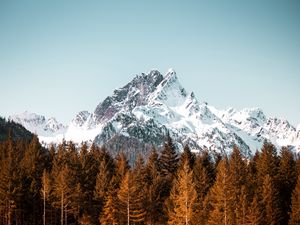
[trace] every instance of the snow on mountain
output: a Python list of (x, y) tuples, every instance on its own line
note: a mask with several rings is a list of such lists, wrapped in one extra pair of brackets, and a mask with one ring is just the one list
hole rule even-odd
[(179, 150), (187, 143), (194, 151), (206, 149), (215, 152), (227, 153), (232, 150), (233, 145), (239, 146), (245, 156), (253, 155), (256, 150), (260, 149), (265, 139), (269, 140), (278, 147), (285, 146), (300, 150), (300, 125), (295, 129), (287, 120), (276, 118), (267, 118), (260, 108), (249, 108), (238, 110), (231, 108), (224, 110), (219, 110), (203, 102), (199, 102), (195, 95), (186, 91), (180, 83), (175, 71), (171, 69), (163, 76), (158, 70), (152, 70), (147, 74), (137, 75), (133, 80), (123, 87), (115, 90), (112, 95), (100, 102), (93, 113), (85, 111), (79, 112), (70, 123), (67, 128), (57, 122), (54, 118), (47, 120), (42, 116), (28, 113), (12, 118), (17, 122), (22, 123), (25, 127), (43, 137), (47, 134), (48, 139), (42, 138), (46, 142), (59, 141), (63, 138), (79, 143), (86, 141), (101, 145), (105, 144), (115, 152), (127, 149), (133, 157), (138, 152), (146, 151), (154, 146), (158, 148), (162, 146), (167, 132), (176, 141)]
[[(7, 119), (12, 120), (17, 123), (22, 124), (25, 128), (33, 133), (37, 134), (42, 142), (45, 139), (46, 142), (54, 140), (54, 136), (57, 141), (63, 140), (62, 139), (63, 135), (66, 131), (67, 127), (60, 123), (53, 117), (52, 117), (48, 119), (41, 115), (40, 115), (26, 111), (24, 113), (12, 115)], [(56, 139), (58, 138), (56, 137), (61, 136), (61, 138)]]

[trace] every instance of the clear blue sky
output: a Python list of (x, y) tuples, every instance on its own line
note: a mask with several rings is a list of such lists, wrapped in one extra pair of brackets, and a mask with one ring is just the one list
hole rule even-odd
[(98, 103), (111, 94), (114, 88), (125, 85), (137, 74), (156, 68), (165, 73), (170, 66), (175, 69), (183, 86), (189, 91), (194, 91), (200, 101), (205, 101), (218, 108), (234, 107), (238, 109), (245, 107), (261, 107), (268, 116), (277, 116), (286, 118), (295, 125), (300, 122), (300, 0), (278, 0), (194, 1), (157, 0), (145, 1), (117, 0), (103, 1), (22, 0), (18, 1), (0, 0), (0, 76), (1, 80), (0, 97), (0, 115), (5, 116), (27, 110), (49, 116), (54, 116), (64, 122), (70, 121), (78, 111), (85, 110), (93, 111)]

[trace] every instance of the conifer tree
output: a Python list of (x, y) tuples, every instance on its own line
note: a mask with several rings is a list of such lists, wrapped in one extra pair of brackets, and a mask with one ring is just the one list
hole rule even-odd
[[(73, 195), (77, 196), (78, 191), (78, 187), (76, 182), (74, 182), (74, 177), (77, 177), (76, 176), (72, 170), (67, 166), (69, 165), (65, 165), (59, 170), (58, 174), (55, 174), (54, 179), (53, 194), (56, 200), (53, 203), (55, 207), (60, 208), (60, 213), (61, 219), (60, 221), (61, 225), (66, 224), (67, 220), (68, 220), (67, 216), (69, 211), (73, 211), (74, 213), (74, 205), (70, 203)], [(77, 206), (76, 204), (75, 207)]]
[(99, 220), (100, 224), (107, 225), (116, 225), (120, 223), (118, 223), (117, 214), (117, 210), (116, 206), (117, 202), (116, 197), (111, 194), (114, 192), (112, 192), (107, 195), (107, 199), (106, 199), (102, 214), (100, 215)]
[(291, 210), (290, 214), (289, 225), (296, 225), (300, 224), (300, 176), (298, 175), (297, 183), (295, 189), (293, 191), (292, 195)]
[(107, 154), (107, 156), (102, 157), (102, 158), (99, 165), (99, 171), (96, 178), (96, 182), (94, 194), (96, 201), (97, 199), (97, 204), (99, 207), (100, 214), (107, 198), (108, 193), (112, 183), (111, 182), (114, 175), (114, 164), (113, 160), (109, 154), (105, 151), (105, 154)]
[(211, 158), (207, 151), (205, 151), (198, 155), (197, 155), (193, 169), (194, 173), (195, 186), (197, 194), (197, 206), (196, 204), (197, 210), (196, 209), (197, 214), (196, 219), (197, 219), (196, 224), (202, 225), (206, 224), (207, 220), (208, 220), (209, 208), (206, 207), (206, 203), (205, 199), (211, 187), (214, 183), (215, 175), (215, 171), (213, 163)]
[(94, 210), (93, 203), (94, 191), (96, 184), (96, 179), (99, 168), (98, 167), (98, 162), (94, 159), (92, 155), (88, 150), (86, 143), (83, 143), (83, 144), (80, 149), (79, 158), (80, 164), (80, 168), (78, 172), (79, 177), (78, 182), (80, 183), (80, 187), (82, 194), (81, 199), (82, 197), (81, 207), (84, 212), (85, 216), (88, 217), (93, 214), (97, 214), (98, 213)]
[(279, 180), (278, 185), (279, 187), (280, 205), (283, 218), (282, 219), (282, 224), (288, 224), (289, 218), (288, 212), (290, 211), (291, 203), (291, 197), (293, 189), (295, 188), (297, 176), (296, 178), (296, 164), (293, 153), (288, 149), (288, 148), (284, 147), (281, 150), (280, 154), (279, 171)]
[(193, 172), (190, 167), (190, 163), (187, 157), (183, 163), (183, 166), (179, 169), (178, 174), (174, 182), (170, 195), (170, 205), (168, 211), (169, 217), (168, 224), (172, 225), (183, 224), (187, 225), (196, 224), (195, 221), (196, 209), (195, 204), (196, 206), (197, 195), (194, 181)]
[(180, 156), (180, 166), (181, 168), (184, 164), (185, 160), (188, 160), (189, 165), (191, 169), (195, 166), (194, 165), (196, 157), (194, 153), (192, 153), (188, 145), (185, 145), (184, 148), (183, 152)]
[(128, 224), (128, 225), (132, 222), (143, 222), (145, 218), (145, 211), (143, 207), (143, 195), (136, 184), (135, 179), (131, 171), (128, 171), (124, 177), (117, 195), (118, 197), (118, 215), (119, 223), (122, 224)]
[(226, 157), (219, 162), (217, 169), (217, 175), (216, 180), (209, 193), (208, 198), (209, 203), (211, 207), (210, 210), (209, 219), (207, 224), (210, 225), (221, 225), (219, 224), (229, 225), (229, 216), (230, 204), (229, 206), (230, 201), (228, 179), (228, 161)]
[(257, 167), (258, 179), (258, 185), (262, 187), (264, 181), (265, 175), (269, 175), (270, 177), (274, 182), (277, 177), (278, 171), (278, 159), (276, 149), (274, 145), (266, 141), (265, 141), (262, 148), (256, 163)]
[(176, 151), (175, 146), (170, 136), (168, 135), (163, 149), (160, 156), (159, 160), (160, 170), (162, 178), (162, 184), (161, 189), (162, 187), (161, 196), (161, 201), (163, 202), (169, 197), (172, 184), (174, 176), (175, 176), (178, 166), (179, 159), (177, 154)]
[[(243, 160), (239, 149), (235, 145), (230, 156), (229, 163), (228, 190), (228, 194), (230, 198), (229, 205), (229, 223), (234, 225), (235, 224), (241, 224), (241, 222), (245, 220), (245, 215), (244, 213), (246, 205), (247, 200), (246, 179), (246, 166)], [(244, 203), (243, 207), (241, 207), (241, 203)]]
[(46, 225), (46, 202), (49, 197), (51, 189), (51, 185), (50, 174), (44, 169), (42, 177), (42, 185), (41, 192), (43, 200), (43, 225)]
[(6, 151), (3, 156), (0, 162), (0, 211), (4, 218), (5, 224), (10, 225), (14, 223), (12, 222), (16, 219), (17, 215), (16, 215), (18, 211), (25, 211), (20, 206), (22, 199), (19, 198), (23, 196), (24, 190), (22, 190), (22, 177), (21, 170), (19, 164), (19, 160), (16, 154), (18, 150), (17, 150), (10, 134), (8, 140), (4, 144)]
[(173, 142), (170, 136), (168, 135), (163, 149), (161, 153), (160, 160), (161, 169), (162, 175), (167, 176), (171, 176), (175, 174), (178, 166), (179, 159)]
[(41, 202), (40, 196), (41, 182), (42, 173), (45, 166), (46, 161), (45, 154), (39, 142), (38, 138), (35, 134), (32, 139), (26, 148), (25, 154), (20, 163), (22, 171), (23, 179), (23, 191), (27, 192), (26, 197), (22, 200), (26, 202), (26, 211), (33, 211), (32, 217), (27, 218), (28, 222), (32, 224), (36, 224), (41, 218), (37, 215), (40, 213), (40, 209), (39, 205)]
[(274, 186), (274, 182), (273, 184), (270, 175), (267, 174), (264, 179), (262, 190), (262, 199), (264, 214), (264, 224), (269, 225), (281, 224), (279, 223), (280, 219), (281, 213), (279, 205), (278, 193)]
[(246, 216), (246, 223), (244, 224), (251, 225), (263, 225), (263, 213), (261, 205), (258, 200), (256, 195), (255, 194), (251, 203), (248, 208)]
[(123, 151), (116, 156), (116, 166), (114, 180), (115, 184), (117, 185), (116, 188), (118, 188), (123, 178), (129, 169), (130, 168), (128, 160)]
[(161, 197), (162, 177), (160, 176), (159, 167), (159, 163), (157, 151), (153, 149), (148, 159), (147, 163), (145, 167), (144, 185), (146, 207), (146, 224), (153, 225), (157, 224), (161, 224), (164, 219), (163, 206), (163, 200), (162, 202)]

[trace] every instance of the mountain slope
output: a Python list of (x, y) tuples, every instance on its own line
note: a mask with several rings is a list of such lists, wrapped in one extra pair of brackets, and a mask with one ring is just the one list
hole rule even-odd
[(25, 111), (23, 113), (10, 116), (8, 119), (20, 124), (33, 133), (37, 134), (39, 137), (40, 141), (44, 142), (61, 141), (67, 129), (67, 127), (60, 123), (53, 117), (52, 117), (48, 119), (41, 115), (36, 114)]
[[(133, 157), (138, 152), (145, 152), (154, 146), (158, 148), (162, 146), (167, 132), (178, 144), (178, 149), (182, 149), (186, 143), (194, 150), (209, 149), (209, 151), (225, 153), (230, 152), (234, 144), (238, 145), (244, 155), (249, 156), (262, 146), (264, 139), (271, 141), (278, 147), (285, 146), (299, 150), (300, 138), (299, 125), (296, 130), (288, 121), (276, 118), (267, 118), (261, 109), (257, 108), (244, 109), (239, 111), (231, 108), (226, 110), (218, 110), (212, 106), (199, 102), (194, 94), (186, 91), (179, 82), (176, 72), (171, 69), (163, 76), (158, 70), (153, 70), (146, 74), (137, 75), (133, 80), (123, 87), (116, 90), (96, 107), (93, 113), (85, 111), (79, 112), (71, 122), (67, 129), (62, 126), (51, 126), (59, 133), (51, 132), (46, 128), (48, 139), (42, 138), (45, 142), (58, 141), (63, 138), (77, 142), (88, 141), (100, 145), (107, 144), (114, 153), (128, 148)], [(45, 130), (46, 124), (43, 118), (38, 118), (36, 124), (43, 124), (41, 132), (36, 130), (40, 137)]]
[[(101, 145), (111, 142), (117, 143), (117, 139), (130, 139), (139, 144), (140, 148), (148, 148), (152, 145), (156, 147), (162, 146), (164, 140), (164, 136), (169, 132), (172, 137), (179, 143), (177, 148), (182, 149), (184, 144), (188, 144), (194, 149), (198, 150), (207, 149), (218, 152), (226, 152), (230, 151), (235, 143), (241, 148), (245, 155), (249, 155), (261, 147), (265, 138), (271, 141), (277, 146), (288, 145), (297, 147), (296, 129), (286, 121), (274, 118), (267, 118), (259, 108), (246, 109), (239, 111), (233, 109), (223, 110), (218, 110), (204, 103), (200, 103), (193, 93), (189, 93), (182, 87), (174, 70), (170, 69), (164, 77), (158, 70), (153, 70), (146, 74), (137, 75), (133, 80), (123, 87), (114, 91), (113, 95), (108, 97), (96, 107), (94, 113), (86, 114), (79, 123), (74, 120), (72, 122), (72, 127), (76, 127), (78, 134), (86, 133), (87, 139)], [(66, 137), (71, 139), (75, 129), (68, 129)], [(115, 148), (116, 152), (121, 149), (120, 143)]]

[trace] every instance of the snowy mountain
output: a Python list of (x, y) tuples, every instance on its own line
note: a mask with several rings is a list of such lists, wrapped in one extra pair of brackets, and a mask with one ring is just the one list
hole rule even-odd
[(278, 147), (287, 146), (300, 151), (300, 124), (296, 130), (287, 120), (276, 118), (267, 118), (261, 109), (257, 108), (244, 109), (239, 111), (232, 108), (225, 110), (219, 110), (203, 102), (199, 102), (193, 92), (189, 93), (182, 87), (174, 70), (170, 69), (164, 77), (158, 70), (153, 70), (146, 74), (137, 75), (133, 80), (123, 87), (116, 90), (108, 97), (98, 105), (93, 113), (85, 111), (79, 112), (66, 128), (52, 119), (47, 120), (42, 116), (26, 113), (11, 118), (15, 121), (19, 122), (32, 132), (36, 132), (45, 143), (60, 141), (64, 138), (79, 143), (86, 141), (100, 145), (106, 144), (112, 151), (128, 150), (130, 154), (134, 155), (138, 152), (145, 152), (154, 146), (158, 148), (162, 146), (167, 132), (178, 144), (178, 149), (182, 149), (186, 143), (194, 150), (201, 150), (205, 149), (216, 152), (230, 152), (234, 144), (238, 145), (244, 154), (249, 156), (262, 146), (264, 139), (271, 141)]
[(51, 142), (57, 139), (59, 141), (61, 140), (63, 136), (67, 129), (67, 127), (60, 123), (53, 117), (52, 117), (48, 119), (41, 115), (39, 115), (25, 111), (23, 113), (10, 116), (8, 119), (20, 124), (24, 126), (25, 128), (33, 133), (37, 134), (42, 141)]

